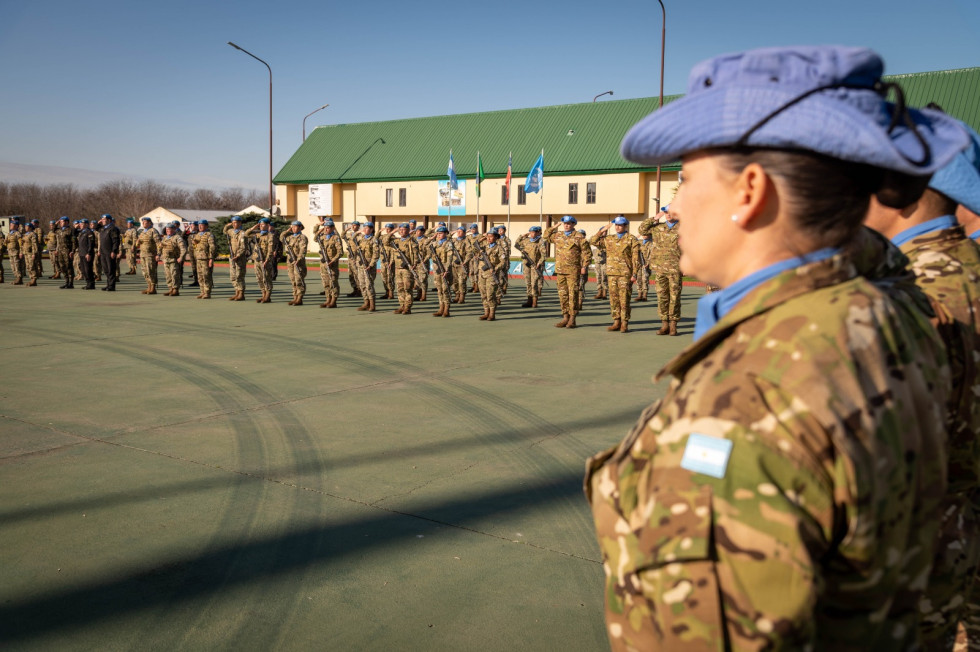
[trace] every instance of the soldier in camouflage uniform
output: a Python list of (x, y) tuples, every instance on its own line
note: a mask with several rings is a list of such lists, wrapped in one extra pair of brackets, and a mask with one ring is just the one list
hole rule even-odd
[(396, 285), (399, 303), (399, 307), (392, 312), (396, 314), (410, 314), (413, 303), (414, 276), (412, 272), (417, 263), (419, 258), (416, 241), (409, 234), (409, 226), (406, 222), (399, 226), (397, 233), (386, 236), (385, 243), (395, 250)]
[(194, 245), (194, 237), (197, 232), (197, 222), (190, 222), (185, 225), (183, 236), (187, 250), (187, 260), (189, 264), (191, 281), (187, 287), (200, 287), (197, 274), (197, 260)]
[(628, 324), (631, 318), (630, 303), (632, 295), (632, 285), (636, 280), (639, 267), (639, 240), (628, 232), (629, 222), (624, 216), (617, 216), (613, 221), (615, 233), (607, 235), (608, 225), (603, 226), (589, 242), (605, 254), (607, 270), (610, 305), (613, 322), (606, 330), (613, 331), (628, 332)]
[(126, 218), (127, 229), (122, 233), (121, 245), (123, 252), (123, 257), (127, 259), (128, 267), (127, 275), (136, 275), (136, 243), (137, 231), (134, 218)]
[(306, 290), (305, 278), (307, 273), (306, 261), (305, 257), (308, 250), (308, 239), (302, 232), (304, 225), (299, 221), (293, 221), (289, 230), (283, 232), (279, 237), (287, 257), (288, 272), (292, 288), (293, 300), (286, 304), (294, 307), (304, 305), (302, 300)]
[(376, 301), (375, 284), (377, 273), (377, 263), (379, 259), (382, 245), (374, 235), (374, 224), (369, 222), (362, 225), (363, 233), (358, 240), (358, 246), (367, 264), (358, 263), (359, 284), (361, 288), (364, 301), (358, 310), (373, 312), (376, 310)]
[(496, 309), (500, 302), (501, 290), (499, 284), (500, 274), (507, 264), (509, 258), (497, 241), (497, 231), (490, 229), (486, 235), (486, 244), (478, 254), (480, 292), (483, 304), (484, 312), (478, 319), (488, 321), (494, 321)]
[(648, 262), (655, 275), (659, 314), (662, 323), (658, 335), (677, 335), (677, 323), (680, 318), (682, 286), (682, 280), (680, 266), (680, 248), (678, 242), (677, 218), (669, 212), (669, 206), (664, 206), (659, 215), (649, 217), (642, 222), (638, 230), (641, 236), (651, 235), (653, 242), (653, 255)]
[(467, 229), (466, 237), (470, 246), (470, 248), (473, 254), (469, 262), (468, 276), (472, 281), (470, 292), (479, 292), (478, 284), (479, 280), (479, 266), (476, 245), (477, 239), (481, 237), (477, 223), (472, 223)]
[(161, 239), (159, 234), (152, 224), (152, 219), (144, 217), (141, 221), (142, 227), (138, 233), (137, 240), (144, 278), (148, 287), (140, 294), (157, 294), (155, 287), (158, 283), (158, 255)]
[(0, 283), (4, 283), (4, 274), (3, 261), (5, 257), (6, 253), (5, 240), (6, 242), (6, 234), (3, 233), (2, 229), (0, 229)]
[(249, 252), (247, 235), (242, 228), (242, 217), (235, 214), (224, 228), (224, 232), (228, 239), (229, 249), (229, 272), (231, 284), (235, 291), (234, 295), (228, 299), (231, 301), (244, 301), (245, 279)]
[(521, 307), (537, 307), (542, 288), (543, 271), (546, 260), (546, 251), (545, 244), (541, 236), (541, 227), (536, 225), (529, 228), (528, 233), (520, 236), (514, 246), (521, 252), (524, 268), (524, 274), (527, 298)]
[(389, 246), (382, 244), (385, 240), (387, 236), (394, 233), (394, 223), (386, 223), (384, 227), (384, 231), (378, 235), (379, 245), (379, 259), (381, 262), (379, 273), (382, 279), (385, 290), (385, 294), (384, 299), (391, 299), (395, 297), (395, 284), (394, 263), (393, 258), (395, 254)]
[(209, 230), (208, 222), (204, 219), (197, 221), (197, 229), (190, 238), (191, 244), (189, 248), (193, 249), (197, 267), (197, 280), (200, 288), (200, 292), (196, 299), (210, 299), (213, 286), (213, 267), (216, 254), (216, 243), (213, 235)]
[(430, 255), (435, 267), (433, 278), (439, 301), (439, 309), (432, 315), (436, 317), (450, 317), (451, 292), (454, 256), (448, 237), (449, 230), (447, 226), (441, 225), (435, 229), (434, 239), (425, 245), (430, 249)]
[(56, 248), (56, 222), (52, 219), (49, 223), (49, 229), (44, 236), (44, 243), (47, 250), (52, 269), (52, 274), (48, 279), (53, 280), (61, 277), (57, 266), (57, 262), (55, 254)]
[(418, 279), (415, 290), (416, 291), (415, 300), (422, 302), (427, 300), (429, 268), (430, 264), (430, 253), (428, 245), (430, 238), (425, 235), (425, 230), (423, 226), (415, 226), (411, 234), (416, 243), (419, 255), (418, 261), (414, 268)]
[(609, 290), (607, 276), (607, 253), (602, 246), (596, 246), (593, 252), (593, 263), (596, 273), (596, 293), (593, 299), (609, 298)]
[(169, 290), (163, 296), (179, 296), (179, 291), (182, 286), (182, 268), (186, 254), (187, 248), (179, 229), (178, 223), (169, 223), (165, 228), (165, 233), (160, 242), (159, 251), (159, 258), (164, 267), (166, 280)]
[(507, 229), (506, 225), (499, 225), (495, 228), (498, 234), (497, 242), (497, 246), (501, 248), (506, 260), (504, 267), (500, 274), (500, 290), (501, 296), (505, 296), (507, 292), (509, 285), (510, 257), (513, 248), (513, 244), (511, 240), (507, 235)]
[(25, 231), (21, 239), (21, 252), (24, 258), (26, 272), (29, 277), (28, 286), (36, 286), (38, 276), (36, 263), (40, 259), (41, 245), (39, 236), (33, 223), (27, 222), (25, 225)]
[(22, 239), (21, 226), (19, 221), (11, 220), (9, 227), (9, 231), (5, 239), (4, 245), (10, 260), (12, 274), (14, 277), (14, 285), (22, 285), (25, 272), (25, 268), (24, 257), (22, 249)]
[(345, 296), (350, 297), (359, 297), (363, 295), (362, 291), (358, 285), (359, 281), (359, 274), (357, 268), (360, 263), (356, 255), (356, 242), (359, 237), (360, 223), (355, 220), (351, 224), (343, 233), (343, 237), (347, 244), (348, 248), (348, 276), (352, 291)]
[[(579, 278), (579, 290), (577, 308), (578, 312), (582, 312), (588, 279), (588, 265), (586, 265), (585, 270)], [(583, 251), (587, 251), (590, 262), (593, 258), (592, 248), (588, 243), (587, 232), (583, 229), (577, 230), (579, 242), (581, 242)]]
[(261, 297), (255, 301), (259, 303), (271, 303), (271, 292), (273, 288), (273, 276), (271, 270), (277, 263), (277, 238), (271, 231), (271, 219), (262, 217), (258, 222), (246, 231), (246, 236), (252, 238), (253, 266), (257, 284), (261, 293)]
[(947, 408), (947, 426), (949, 454), (949, 491), (939, 511), (941, 518), (940, 536), (927, 590), (921, 601), (923, 643), (926, 649), (952, 649), (956, 640), (958, 624), (965, 619), (967, 598), (980, 561), (980, 455), (980, 329), (980, 248), (968, 237), (954, 215), (961, 201), (975, 200), (980, 209), (980, 137), (973, 132), (972, 161), (962, 152), (951, 165), (936, 173), (918, 202), (902, 209), (888, 208), (875, 202), (866, 223), (887, 237), (907, 255), (919, 286), (939, 306), (934, 322), (944, 340), (953, 375), (953, 393)]
[(651, 274), (650, 261), (653, 255), (653, 241), (649, 233), (640, 241), (640, 267), (638, 279), (638, 294), (637, 301), (648, 301), (649, 282)]
[(74, 231), (67, 216), (62, 216), (59, 220), (59, 224), (56, 233), (56, 248), (55, 257), (57, 261), (58, 268), (62, 271), (64, 283), (59, 287), (62, 289), (73, 289), (74, 277), (72, 270), (72, 259), (77, 246), (77, 242)]
[(581, 276), (585, 274), (591, 261), (591, 249), (574, 229), (577, 221), (573, 216), (567, 215), (562, 218), (563, 231), (558, 231), (557, 225), (548, 228), (543, 235), (543, 239), (555, 245), (555, 270), (559, 297), (563, 318), (555, 327), (576, 328), (575, 318), (578, 311)]
[(320, 308), (337, 308), (336, 302), (339, 295), (339, 261), (344, 252), (341, 236), (337, 234), (333, 220), (328, 217), (324, 217), (322, 223), (316, 227), (315, 236), (321, 255), (320, 274), (324, 290), (325, 300)]
[[(935, 112), (903, 117), (903, 124), (927, 124), (928, 164), (914, 164), (879, 119), (887, 109), (874, 84), (884, 67), (871, 51), (829, 47), (776, 50), (720, 57), (694, 68), (686, 95), (633, 126), (621, 145), (625, 159), (648, 167), (681, 159), (684, 182), (673, 204), (685, 228), (684, 268), (727, 289), (700, 300), (695, 340), (660, 373), (675, 376), (664, 399), (646, 409), (624, 442), (588, 461), (586, 482), (604, 562), (607, 632), (613, 649), (862, 649), (913, 650), (918, 645), (918, 603), (937, 531), (936, 513), (946, 482), (942, 408), (951, 390), (941, 342), (925, 315), (930, 304), (902, 267), (907, 259), (885, 240), (844, 249), (867, 233), (860, 226), (872, 191), (889, 198), (915, 189), (874, 167), (924, 177), (949, 160), (959, 145), (947, 119)], [(726, 122), (713, 120), (731, 102), (751, 109)], [(837, 189), (826, 201), (803, 201), (825, 185)]]

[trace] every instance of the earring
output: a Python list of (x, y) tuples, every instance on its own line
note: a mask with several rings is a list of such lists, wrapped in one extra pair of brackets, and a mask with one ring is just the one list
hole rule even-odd
[(737, 222), (739, 220), (739, 216), (737, 214), (733, 214), (731, 217), (731, 219), (733, 222)]

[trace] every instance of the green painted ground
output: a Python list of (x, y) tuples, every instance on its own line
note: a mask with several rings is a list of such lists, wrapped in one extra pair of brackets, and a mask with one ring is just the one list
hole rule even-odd
[(58, 281), (43, 280), (39, 287), (0, 285), (0, 545), (0, 647), (6, 650), (344, 649), (399, 650), (605, 649), (599, 555), (581, 485), (585, 457), (620, 440), (643, 408), (663, 393), (649, 379), (690, 337), (697, 289), (687, 289), (681, 338), (657, 337), (656, 303), (635, 304), (632, 334), (607, 333), (608, 304), (589, 299), (578, 330), (554, 329), (558, 314), (554, 282), (548, 282), (542, 309), (521, 309), (522, 281), (517, 280), (493, 324), (480, 322), (477, 301), (457, 307), (452, 319), (432, 318), (433, 299), (411, 316), (393, 315), (394, 301), (380, 301), (378, 314), (355, 312), (359, 299), (342, 299), (340, 310), (290, 306), (284, 271), (270, 305), (225, 300), (231, 293), (225, 269), (218, 271), (214, 300), (143, 295), (141, 276), (124, 276), (117, 293), (57, 289)]

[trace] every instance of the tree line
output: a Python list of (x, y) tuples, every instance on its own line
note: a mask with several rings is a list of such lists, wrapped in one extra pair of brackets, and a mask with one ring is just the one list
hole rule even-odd
[(106, 212), (117, 218), (138, 217), (159, 206), (171, 209), (218, 210), (239, 211), (252, 204), (264, 207), (268, 202), (268, 194), (260, 191), (229, 188), (220, 190), (202, 189), (188, 190), (159, 183), (151, 180), (141, 181), (117, 180), (103, 183), (92, 189), (81, 189), (71, 183), (42, 185), (31, 183), (10, 183), (0, 181), (0, 215), (21, 215), (42, 220), (44, 224), (65, 215), (73, 219), (85, 218), (92, 219)]

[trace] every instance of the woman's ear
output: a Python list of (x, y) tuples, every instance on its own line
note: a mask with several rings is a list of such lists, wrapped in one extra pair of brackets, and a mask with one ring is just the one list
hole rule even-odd
[(771, 179), (766, 173), (762, 166), (757, 163), (749, 163), (738, 175), (733, 186), (733, 221), (742, 228), (749, 228), (754, 225), (757, 219), (765, 213), (770, 201), (775, 198), (775, 188)]

